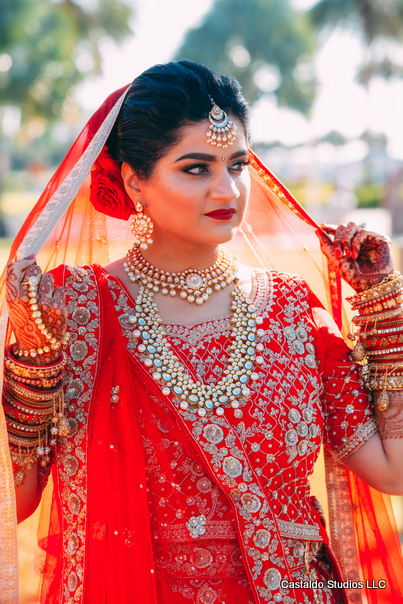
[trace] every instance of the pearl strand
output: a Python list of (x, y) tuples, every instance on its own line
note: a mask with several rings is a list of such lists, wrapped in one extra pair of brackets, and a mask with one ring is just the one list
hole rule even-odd
[(255, 381), (260, 377), (254, 370), (254, 365), (263, 363), (263, 358), (258, 353), (263, 352), (263, 345), (256, 340), (264, 335), (264, 331), (256, 326), (263, 324), (263, 319), (256, 316), (256, 309), (250, 300), (246, 298), (241, 288), (237, 285), (231, 294), (234, 299), (231, 305), (233, 316), (231, 320), (233, 327), (228, 367), (224, 372), (224, 377), (214, 386), (193, 380), (187, 373), (186, 369), (172, 350), (167, 338), (157, 306), (153, 300), (154, 294), (153, 290), (141, 285), (136, 301), (137, 328), (133, 332), (134, 337), (143, 341), (136, 347), (139, 353), (147, 355), (143, 362), (150, 371), (154, 380), (161, 384), (163, 395), (168, 396), (172, 393), (181, 399), (180, 408), (186, 410), (190, 407), (197, 407), (199, 416), (204, 416), (209, 412), (215, 411), (218, 416), (225, 414), (223, 406), (230, 406), (237, 410), (240, 396), (249, 397), (251, 392), (247, 385), (250, 380)]

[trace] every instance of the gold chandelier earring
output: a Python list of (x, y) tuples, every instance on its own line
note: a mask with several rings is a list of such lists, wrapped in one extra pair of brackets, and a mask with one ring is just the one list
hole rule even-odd
[(147, 250), (149, 246), (153, 243), (152, 235), (154, 228), (153, 223), (150, 218), (143, 213), (143, 207), (141, 203), (137, 202), (135, 206), (137, 214), (132, 218), (131, 225), (131, 230), (134, 236), (134, 246), (139, 248), (143, 251)]

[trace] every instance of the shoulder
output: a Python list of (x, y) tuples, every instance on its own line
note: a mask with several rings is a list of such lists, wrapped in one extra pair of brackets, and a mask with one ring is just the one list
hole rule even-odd
[(305, 280), (298, 274), (271, 270), (273, 271), (268, 271), (273, 281), (279, 288), (292, 290), (295, 289), (303, 289), (307, 292), (310, 290)]
[(309, 297), (310, 293), (310, 289), (305, 280), (301, 276), (297, 274), (279, 271), (258, 269), (254, 268), (253, 272), (256, 280), (260, 280), (265, 279), (271, 286), (275, 298), (284, 297), (288, 297), (300, 299), (302, 297)]

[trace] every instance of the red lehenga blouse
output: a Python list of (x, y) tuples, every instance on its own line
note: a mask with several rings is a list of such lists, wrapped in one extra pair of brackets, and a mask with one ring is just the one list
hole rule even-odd
[[(144, 362), (147, 356), (138, 352), (131, 318), (136, 312), (135, 304), (121, 282), (96, 266), (77, 268), (62, 266), (54, 271), (56, 282), (66, 287), (69, 331), (72, 335), (66, 375), (66, 396), (71, 433), (57, 451), (53, 471), (54, 491), (48, 536), (40, 542), (47, 555), (43, 571), (42, 603), (118, 604), (141, 602), (165, 604), (247, 604), (269, 602), (330, 604), (347, 601), (344, 591), (327, 587), (326, 580), (342, 581), (330, 549), (319, 504), (310, 495), (309, 478), (323, 441), (341, 463), (375, 433), (376, 427), (366, 393), (349, 358), (347, 348), (330, 317), (299, 276), (254, 270), (252, 300), (263, 321), (264, 364), (258, 366), (259, 380), (250, 385), (252, 395), (236, 409), (226, 409), (224, 416), (201, 416), (179, 408), (179, 399), (164, 396)], [(192, 376), (214, 384), (226, 368), (231, 331), (229, 317), (217, 317), (192, 324), (165, 324), (168, 339)]]

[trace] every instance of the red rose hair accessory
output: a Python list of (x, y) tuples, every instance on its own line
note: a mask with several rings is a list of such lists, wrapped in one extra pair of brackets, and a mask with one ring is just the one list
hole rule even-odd
[(110, 154), (108, 149), (105, 145), (93, 166), (91, 173), (90, 200), (96, 210), (111, 217), (124, 220), (128, 220), (131, 214), (135, 214), (136, 212), (133, 202), (127, 194), (124, 187), (119, 166)]

